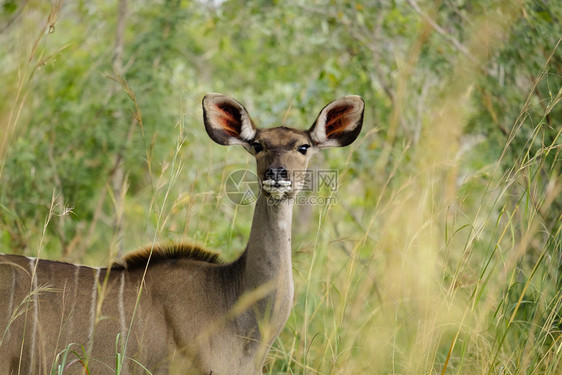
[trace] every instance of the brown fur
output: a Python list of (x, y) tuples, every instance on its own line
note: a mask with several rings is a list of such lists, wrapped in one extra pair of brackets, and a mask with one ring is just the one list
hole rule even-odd
[(137, 268), (145, 267), (150, 258), (150, 264), (155, 264), (165, 262), (171, 260), (186, 259), (216, 264), (222, 264), (223, 262), (218, 253), (213, 252), (196, 245), (188, 243), (179, 243), (181, 244), (157, 245), (150, 245), (141, 249), (125, 255), (123, 259), (119, 260), (112, 264), (112, 268), (116, 269), (123, 268), (131, 270)]
[[(360, 97), (348, 96), (331, 103), (323, 110), (312, 128), (306, 131), (288, 128), (256, 129), (244, 107), (233, 99), (212, 93), (203, 100), (205, 126), (211, 138), (222, 145), (241, 145), (256, 157), (258, 176), (262, 182), (269, 168), (283, 169), (292, 188), (271, 199), (265, 185), (257, 201), (247, 246), (242, 255), (231, 263), (223, 262), (218, 255), (191, 244), (153, 245), (127, 255), (108, 269), (82, 266), (11, 255), (0, 255), (0, 374), (50, 375), (53, 364), (60, 364), (62, 359), (58, 354), (70, 354), (64, 370), (66, 375), (84, 375), (84, 365), (78, 359), (85, 357), (91, 374), (109, 374), (118, 363), (123, 365), (120, 373), (129, 375), (145, 373), (144, 366), (156, 375), (175, 373), (207, 375), (260, 375), (267, 352), (289, 317), (294, 297), (291, 257), (292, 197), (301, 187), (292, 179), (296, 172), (305, 170), (309, 159), (319, 148), (343, 146), (352, 142), (360, 131), (364, 105)], [(303, 153), (298, 148), (307, 144), (311, 150)], [(252, 145), (257, 142), (263, 147), (259, 151)]]

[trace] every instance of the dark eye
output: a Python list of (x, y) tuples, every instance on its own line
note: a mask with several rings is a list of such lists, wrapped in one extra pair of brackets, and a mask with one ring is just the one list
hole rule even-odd
[(262, 151), (263, 150), (263, 146), (258, 142), (254, 142), (250, 145), (254, 148), (255, 153), (258, 153)]
[(311, 145), (306, 144), (304, 145), (302, 145), (298, 147), (297, 151), (304, 155), (305, 155), (307, 151), (310, 146)]

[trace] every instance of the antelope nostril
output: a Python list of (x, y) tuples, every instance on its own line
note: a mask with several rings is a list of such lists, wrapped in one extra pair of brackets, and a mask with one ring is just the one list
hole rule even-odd
[(274, 169), (270, 168), (266, 170), (265, 175), (265, 180), (267, 180), (274, 179), (275, 175)]
[(272, 180), (276, 181), (289, 179), (288, 178), (288, 171), (283, 167), (277, 167), (275, 168), (270, 168), (266, 170), (265, 175), (265, 180)]

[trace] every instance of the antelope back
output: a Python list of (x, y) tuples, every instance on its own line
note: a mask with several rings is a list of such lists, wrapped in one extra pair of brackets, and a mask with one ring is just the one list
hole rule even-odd
[[(149, 362), (152, 357), (157, 357), (159, 347), (164, 351), (166, 343), (159, 344), (156, 335), (150, 334), (165, 322), (150, 321), (154, 316), (142, 316), (142, 312), (149, 311), (142, 300), (138, 310), (140, 314), (130, 326), (137, 297), (139, 282), (137, 275), (121, 269), (92, 268), (83, 266), (12, 255), (0, 255), (0, 355), (0, 374), (50, 374), (53, 366), (64, 365), (65, 374), (83, 374), (86, 365), (91, 373), (107, 373), (109, 369), (115, 369), (117, 355), (124, 352), (126, 339), (129, 338), (127, 353)], [(133, 337), (127, 336), (131, 327), (135, 333)], [(125, 369), (131, 364), (124, 362)]]

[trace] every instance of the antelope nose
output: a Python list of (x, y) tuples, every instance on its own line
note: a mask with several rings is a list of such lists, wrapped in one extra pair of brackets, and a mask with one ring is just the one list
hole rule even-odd
[(266, 170), (265, 175), (265, 180), (272, 180), (277, 181), (284, 180), (288, 179), (288, 171), (283, 167), (276, 167), (274, 168), (270, 168)]

